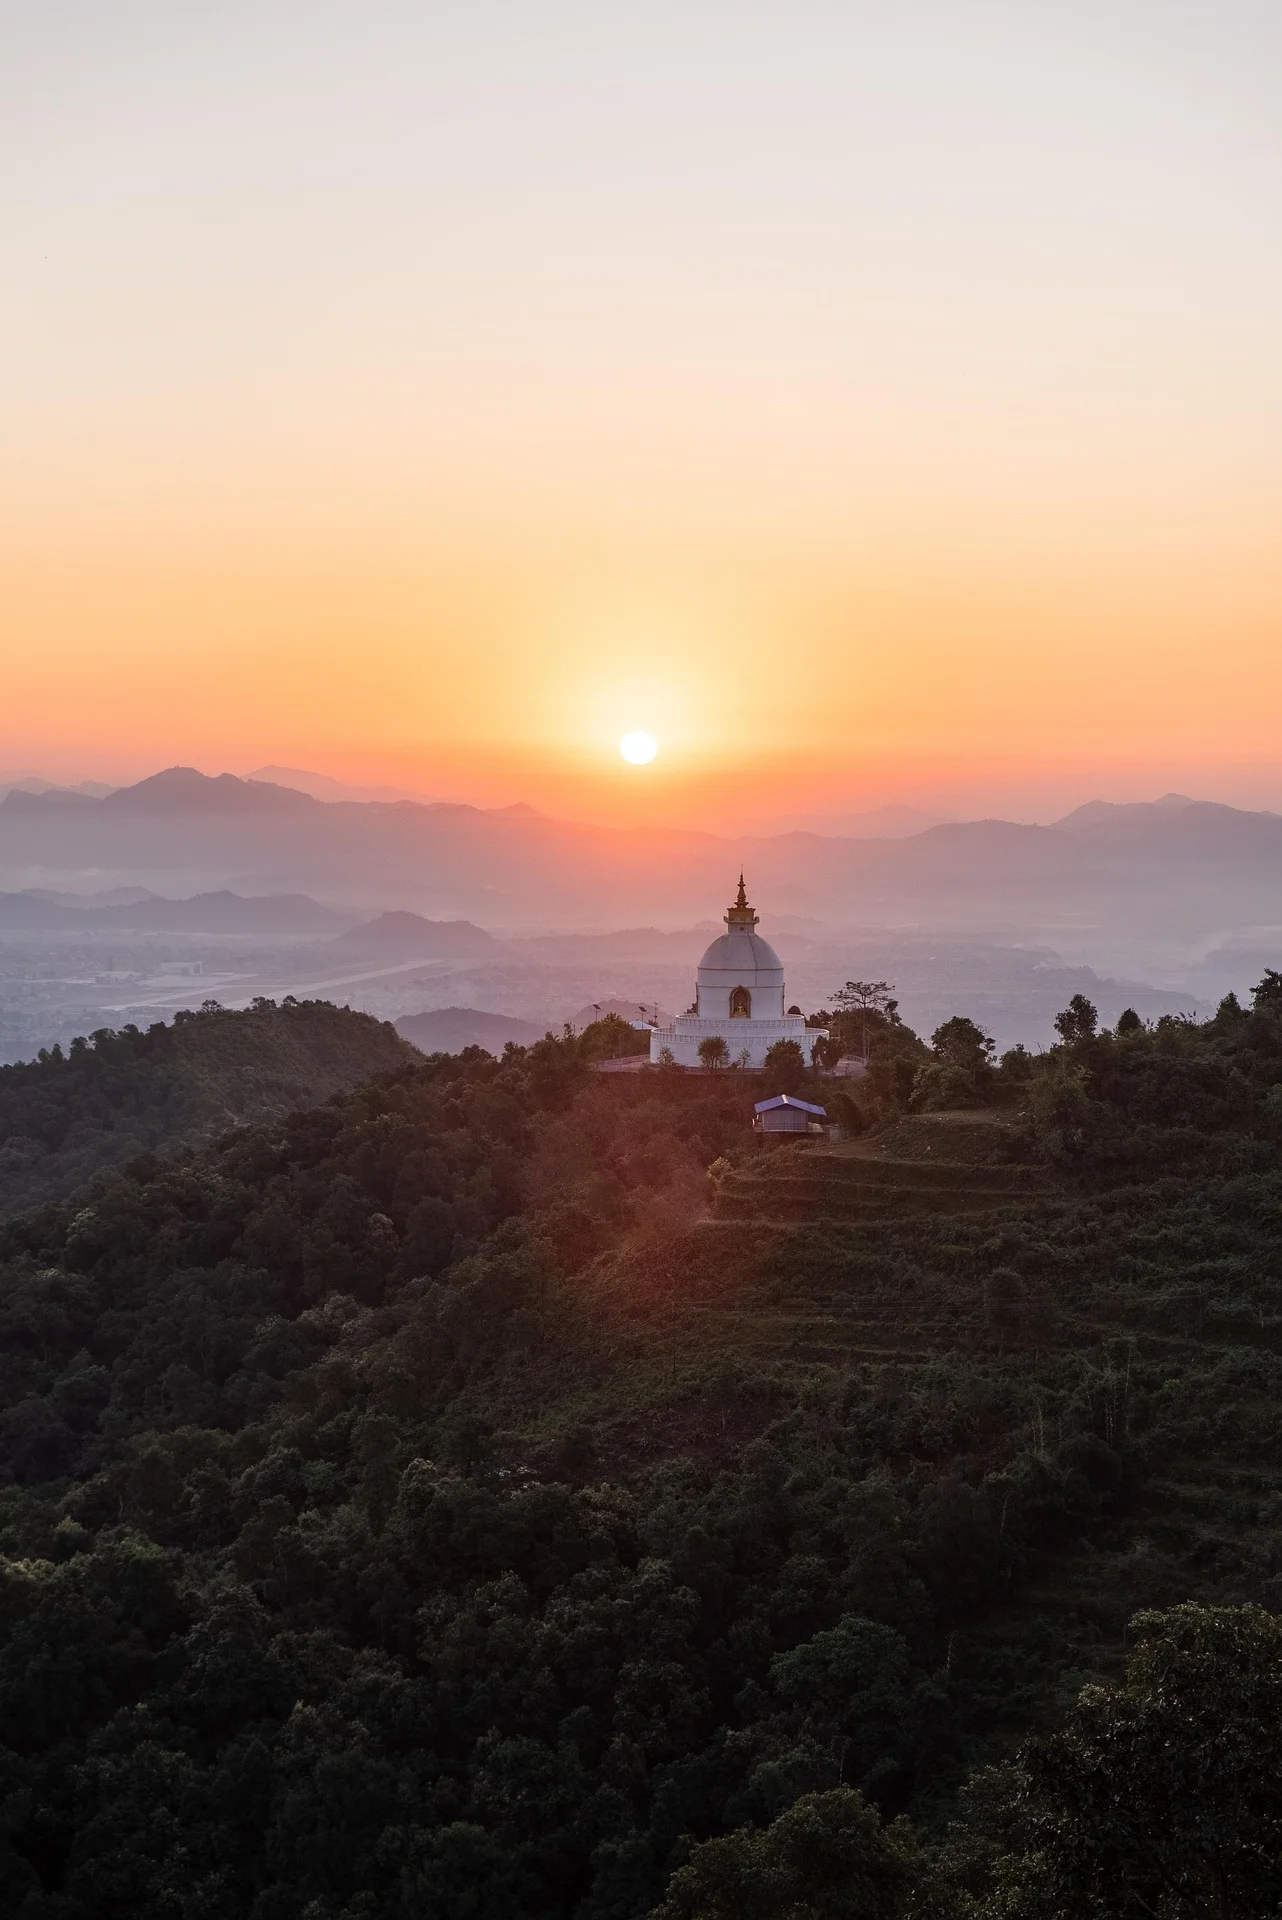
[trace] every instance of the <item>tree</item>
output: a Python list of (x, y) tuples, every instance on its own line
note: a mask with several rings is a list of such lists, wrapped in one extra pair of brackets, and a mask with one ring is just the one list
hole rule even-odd
[(1023, 1327), (1027, 1302), (1027, 1288), (1021, 1276), (1012, 1269), (999, 1267), (992, 1270), (985, 1276), (983, 1284), (983, 1310), (986, 1329), (998, 1338), (1000, 1348), (1004, 1348), (1007, 1339), (1016, 1337)]
[(833, 996), (833, 1002), (846, 1013), (860, 1015), (860, 1053), (867, 1067), (867, 1016), (872, 1013), (876, 1020), (894, 1020), (899, 1001), (892, 998), (894, 983), (888, 979), (849, 979)]
[(580, 1052), (586, 1060), (613, 1059), (649, 1052), (649, 1032), (630, 1025), (613, 1011), (587, 1025), (579, 1037)]
[(1263, 1012), (1282, 1015), (1282, 972), (1271, 968), (1266, 970), (1261, 980), (1253, 991), (1253, 1008), (1256, 1013)]
[(853, 1139), (866, 1131), (868, 1122), (863, 1108), (847, 1089), (839, 1089), (834, 1093), (826, 1093), (825, 1102), (830, 1118), (838, 1122), (845, 1137)]
[(1028, 1086), (1034, 1072), (1034, 1057), (1021, 1042), (1001, 1054), (999, 1065), (1003, 1082), (1009, 1089), (1022, 1090)]
[(979, 1074), (990, 1065), (995, 1043), (975, 1022), (964, 1016), (955, 1016), (933, 1031), (931, 1042), (933, 1050), (943, 1065), (959, 1067), (972, 1074)]
[(884, 1828), (876, 1812), (858, 1791), (846, 1787), (802, 1796), (763, 1831), (744, 1829), (697, 1845), (688, 1863), (672, 1877), (665, 1900), (650, 1920), (893, 1920), (905, 1911), (910, 1889), (918, 1873), (917, 1851), (904, 1822)]
[(729, 1060), (729, 1048), (724, 1038), (719, 1035), (709, 1035), (699, 1042), (698, 1056), (703, 1066), (709, 1069), (719, 1069), (725, 1067)]
[(884, 980), (873, 982), (856, 980), (846, 982), (844, 986), (834, 992), (833, 999), (835, 1004), (844, 1011), (859, 1014), (862, 1059), (866, 1066), (869, 1056), (869, 1037), (868, 1016), (871, 1011), (878, 1019), (894, 1022), (898, 1003), (893, 997), (894, 984)]
[(1094, 1037), (1098, 1026), (1098, 1010), (1081, 992), (1072, 996), (1068, 1007), (1055, 1017), (1054, 1026), (1064, 1045), (1071, 1046), (1084, 1042)]
[(955, 1016), (935, 1030), (932, 1036), (933, 1059), (921, 1068), (914, 1084), (914, 1103), (925, 1109), (966, 1106), (982, 1100), (988, 1091), (993, 1075), (992, 1057), (996, 1044), (967, 1016)]
[(854, 1778), (885, 1756), (904, 1726), (912, 1667), (907, 1644), (891, 1627), (845, 1612), (836, 1626), (773, 1658), (769, 1674), (775, 1692), (801, 1712), (807, 1729), (841, 1754), (845, 1776)]
[(1090, 1077), (1085, 1068), (1067, 1062), (1062, 1055), (1052, 1055), (1044, 1072), (1034, 1082), (1030, 1105), (1035, 1136), (1044, 1152), (1053, 1159), (1073, 1160), (1084, 1154), (1091, 1136), (1093, 1113), (1090, 1091)]
[(801, 1047), (795, 1040), (784, 1039), (775, 1042), (767, 1051), (762, 1065), (767, 1094), (799, 1093), (806, 1084), (806, 1066)]
[(532, 1088), (540, 1101), (553, 1109), (567, 1106), (588, 1067), (568, 1026), (561, 1037), (549, 1033), (529, 1048), (527, 1058)]
[(1119, 1015), (1116, 1025), (1116, 1033), (1119, 1038), (1125, 1038), (1143, 1031), (1143, 1023), (1137, 1012), (1133, 1009), (1128, 1007)]
[(1126, 1920), (1161, 1914), (1165, 1920), (1233, 1919), (1277, 1912), (1282, 1898), (1282, 1621), (1255, 1606), (1221, 1608), (1190, 1605), (1136, 1615), (1130, 1628), (1136, 1642), (1122, 1687), (1087, 1687), (1062, 1732), (1025, 1748), (1021, 1767), (1028, 1842), (1043, 1889), (1031, 1911), (1049, 1916), (1099, 1914)]

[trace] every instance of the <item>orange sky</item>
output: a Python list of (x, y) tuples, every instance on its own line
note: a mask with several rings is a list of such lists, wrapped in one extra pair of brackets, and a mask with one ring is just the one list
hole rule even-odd
[[(14, 297), (0, 305), (0, 771), (125, 778), (174, 761), (245, 771), (269, 760), (488, 802), (516, 799), (598, 817), (713, 822), (892, 800), (1031, 813), (1101, 792), (1196, 791), (1281, 805), (1282, 577), (1282, 269), (1276, 249), (1282, 36), (1265, 10), (1063, 6), (872, 5), (615, 10), (568, 6), (232, 5), (203, 17), (139, 0), (100, 23), (85, 9), (0, 27), (0, 235)], [(637, 725), (662, 741), (652, 768), (625, 769), (615, 743)]]

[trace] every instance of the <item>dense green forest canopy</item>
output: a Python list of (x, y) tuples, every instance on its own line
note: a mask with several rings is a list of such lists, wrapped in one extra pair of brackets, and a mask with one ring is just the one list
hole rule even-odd
[(740, 1073), (601, 1075), (576, 1039), (399, 1066), (349, 1093), (119, 1175), (0, 1227), (0, 1702), (4, 1905), (27, 1920), (422, 1920), (641, 1920), (641, 1916), (1250, 1915), (1277, 1912), (1282, 1466), (1281, 998), (1264, 982), (1253, 1010), (1105, 1035), (1081, 1013), (1050, 1055), (993, 1060), (954, 1026), (928, 1046), (889, 1017), (874, 1029), (867, 1078), (816, 1088), (875, 1144), (989, 1112), (1015, 1169), (997, 1203), (951, 1211), (946, 1179), (894, 1217), (736, 1214), (727, 1194), (781, 1191), (819, 1163), (806, 1145), (768, 1149), (747, 1133), (761, 1078)]
[(386, 1022), (327, 1003), (290, 1000), (279, 1006), (263, 999), (246, 1012), (229, 1012), (210, 1002), (202, 1012), (178, 1013), (171, 1024), (101, 1030), (72, 1042), (69, 1052), (42, 1050), (36, 1061), (0, 1067), (0, 1214), (69, 1195), (105, 1169), (119, 1169), (141, 1151), (195, 1144), (215, 1137), (230, 1127), (308, 1107), (417, 1057)]

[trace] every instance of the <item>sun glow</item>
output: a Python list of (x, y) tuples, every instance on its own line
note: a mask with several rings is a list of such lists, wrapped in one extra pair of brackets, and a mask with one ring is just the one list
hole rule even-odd
[(619, 750), (624, 760), (634, 765), (644, 765), (654, 760), (658, 751), (658, 744), (654, 736), (646, 731), (630, 731), (620, 740)]

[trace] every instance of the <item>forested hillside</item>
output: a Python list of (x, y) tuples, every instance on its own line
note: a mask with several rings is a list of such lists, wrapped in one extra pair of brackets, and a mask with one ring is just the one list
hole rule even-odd
[[(3, 1228), (0, 1716), (6, 1821), (0, 1893), (23, 1920), (425, 1920), (796, 1920), (858, 1916), (1261, 1915), (1279, 1910), (1282, 1536), (1281, 1010), (1267, 980), (1251, 1013), (1228, 1003), (1212, 1023), (1099, 1033), (1085, 1004), (1067, 1012), (1054, 1053), (993, 1062), (968, 1022), (942, 1027), (929, 1048), (889, 1020), (874, 1023), (872, 1071), (844, 1107), (854, 1146), (766, 1148), (746, 1134), (756, 1078), (733, 1072), (599, 1077), (574, 1039), (404, 1066), (322, 1107), (250, 1127), (170, 1163), (144, 1159), (73, 1206), (47, 1206)], [(939, 1166), (950, 1126), (999, 1143)]]
[(298, 1003), (288, 1000), (281, 1007), (264, 1000), (245, 1012), (230, 1012), (212, 1005), (200, 1013), (179, 1013), (171, 1025), (104, 1030), (73, 1042), (66, 1057), (58, 1046), (31, 1062), (0, 1067), (0, 1214), (72, 1193), (101, 1171), (120, 1168), (140, 1152), (196, 1144), (242, 1124), (313, 1105), (417, 1056), (388, 1024), (320, 1001)]

